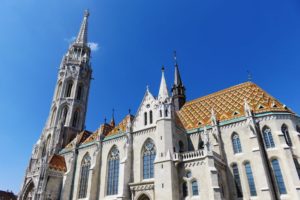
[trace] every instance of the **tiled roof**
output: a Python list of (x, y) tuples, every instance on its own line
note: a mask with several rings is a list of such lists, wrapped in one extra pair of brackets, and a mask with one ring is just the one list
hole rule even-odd
[[(84, 142), (88, 137), (92, 135), (92, 132), (85, 130), (81, 132), (65, 147), (65, 149), (69, 149), (74, 147), (74, 145), (78, 145)], [(75, 141), (76, 139), (76, 143)]]
[(177, 112), (178, 118), (176, 121), (180, 121), (186, 130), (197, 128), (201, 126), (210, 124), (211, 112), (212, 108), (214, 110), (219, 121), (225, 121), (244, 116), (244, 104), (245, 100), (246, 100), (255, 114), (260, 113), (272, 111), (277, 112), (291, 112), (290, 110), (255, 84), (251, 82), (246, 82), (206, 96), (187, 102), (181, 109), (181, 110)]
[(119, 133), (124, 132), (126, 131), (126, 127), (129, 119), (132, 120), (133, 120), (134, 116), (130, 115), (127, 115), (120, 123), (109, 132), (106, 136), (111, 136)]
[(67, 171), (66, 165), (64, 157), (56, 154), (52, 155), (54, 156), (51, 156), (49, 163), (49, 168), (52, 169), (65, 172)]

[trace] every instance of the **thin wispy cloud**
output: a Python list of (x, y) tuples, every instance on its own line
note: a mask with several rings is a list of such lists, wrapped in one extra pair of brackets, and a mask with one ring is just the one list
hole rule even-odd
[[(97, 51), (99, 48), (99, 44), (95, 42), (89, 42), (88, 45), (90, 47), (91, 51)], [(73, 43), (76, 39), (76, 38), (77, 37), (73, 36), (69, 38), (65, 38), (64, 41), (66, 41), (69, 45)]]
[(89, 42), (91, 43), (88, 43), (89, 47), (90, 47), (91, 51), (96, 51), (100, 48), (99, 47), (98, 43), (93, 42)]

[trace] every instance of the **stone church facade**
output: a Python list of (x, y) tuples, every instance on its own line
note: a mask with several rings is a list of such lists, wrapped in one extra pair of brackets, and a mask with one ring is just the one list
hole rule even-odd
[(48, 120), (39, 139), (33, 149), (19, 197), (20, 200), (81, 200), (195, 200), (199, 199), (220, 200), (237, 200), (246, 199), (276, 200), (280, 199), (293, 200), (300, 199), (300, 120), (299, 116), (252, 82), (246, 82), (194, 100), (186, 101), (185, 89), (176, 59), (174, 67), (175, 73), (174, 82), (170, 94), (165, 80), (163, 68), (159, 92), (156, 97), (147, 89), (135, 115), (128, 114), (117, 125), (113, 117), (109, 123), (104, 123), (95, 132), (84, 130), (85, 119), (92, 71), (90, 60), (91, 51), (88, 45), (87, 35), (89, 13), (85, 12), (83, 21), (78, 36), (62, 60)]

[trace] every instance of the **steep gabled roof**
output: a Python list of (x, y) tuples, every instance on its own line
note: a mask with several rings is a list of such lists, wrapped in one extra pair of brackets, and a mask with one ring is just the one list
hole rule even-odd
[(197, 128), (204, 125), (210, 124), (211, 112), (212, 108), (214, 110), (219, 121), (224, 121), (233, 119), (239, 117), (244, 116), (244, 105), (245, 99), (248, 103), (255, 114), (260, 113), (272, 111), (273, 112), (293, 112), (288, 109), (281, 103), (255, 84), (251, 82), (246, 82), (206, 96), (187, 102), (181, 109), (181, 110), (177, 112), (179, 119), (186, 130)]
[(55, 154), (50, 157), (49, 166), (49, 168), (52, 169), (59, 171), (66, 172), (67, 170), (65, 161), (64, 157), (56, 154)]
[(127, 126), (128, 120), (131, 120), (132, 121), (134, 117), (134, 116), (129, 114), (115, 127), (113, 127), (115, 128), (111, 130), (106, 136), (108, 136), (117, 135), (115, 134), (126, 132), (126, 128)]

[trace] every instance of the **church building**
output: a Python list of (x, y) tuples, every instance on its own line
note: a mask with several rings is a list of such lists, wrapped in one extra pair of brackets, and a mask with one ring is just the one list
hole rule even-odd
[(89, 12), (86, 11), (77, 37), (63, 57), (59, 70), (57, 81), (48, 119), (40, 137), (34, 146), (19, 196), (19, 200), (164, 200), (296, 200), (300, 198), (300, 117), (253, 82), (246, 82), (190, 101), (186, 100), (184, 81), (180, 75), (179, 66), (175, 57), (174, 70), (174, 82), (169, 91), (162, 68), (159, 92), (156, 96), (147, 88), (135, 115), (128, 114), (121, 121), (116, 123), (113, 117), (109, 123), (104, 123), (95, 131), (84, 130), (90, 84), (92, 75), (91, 50), (88, 44), (88, 24)]

